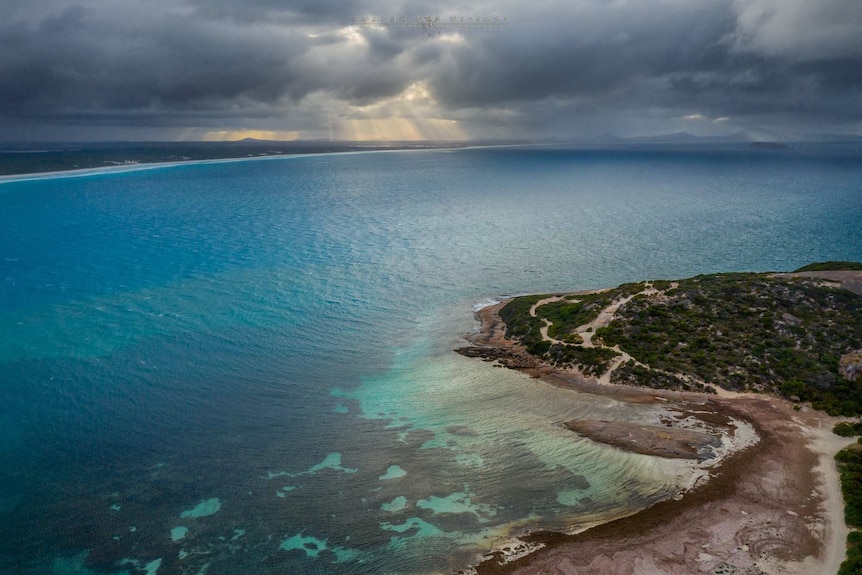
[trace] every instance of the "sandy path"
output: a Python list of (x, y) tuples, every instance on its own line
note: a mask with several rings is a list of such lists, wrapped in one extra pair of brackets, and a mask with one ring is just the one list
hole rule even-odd
[(583, 339), (583, 347), (595, 347), (592, 338), (596, 329), (603, 327), (607, 327), (613, 320), (620, 307), (625, 304), (638, 295), (647, 295), (658, 292), (654, 288), (649, 288), (638, 293), (628, 296), (615, 301), (601, 311), (593, 321), (578, 327), (576, 331)]
[[(654, 288), (648, 288), (641, 292), (615, 301), (601, 311), (595, 320), (576, 328), (576, 333), (582, 337), (583, 340), (582, 347), (594, 347), (592, 337), (595, 330), (600, 327), (607, 327), (614, 318), (619, 308), (637, 295), (657, 293)], [(536, 309), (544, 305), (560, 301), (566, 300), (569, 296), (553, 296), (538, 301), (530, 308), (529, 313), (531, 317), (537, 317)], [(553, 324), (546, 319), (542, 318), (546, 325), (540, 329), (541, 335), (543, 340), (553, 343), (565, 343), (560, 340), (552, 338), (548, 334), (548, 328)]]
[[(530, 308), (529, 312), (530, 316), (535, 318), (537, 317), (536, 312), (537, 308), (543, 305), (564, 300), (568, 296), (553, 296), (538, 301)], [(549, 336), (548, 329), (553, 324), (546, 319), (542, 318), (545, 325), (540, 328), (540, 333), (543, 340), (556, 344), (562, 344), (565, 343)]]
[(640, 365), (643, 365), (626, 352), (622, 351), (618, 345), (611, 348), (621, 354), (612, 361), (607, 371), (598, 378), (598, 383), (605, 385), (611, 385), (611, 377), (614, 371), (621, 365), (631, 360)]
[(809, 440), (809, 448), (819, 459), (814, 471), (820, 480), (818, 491), (823, 500), (821, 523), (812, 523), (812, 528), (819, 530), (823, 533), (823, 551), (819, 561), (810, 559), (794, 564), (774, 565), (776, 573), (785, 573), (789, 575), (805, 575), (813, 573), (835, 574), (846, 556), (846, 540), (849, 530), (844, 520), (844, 502), (840, 485), (840, 480), (834, 458), (838, 451), (856, 442), (854, 437), (847, 438), (836, 435), (831, 430), (837, 420), (823, 416), (817, 417), (801, 417), (799, 423)]
[[(639, 295), (652, 295), (660, 292), (651, 286), (640, 292), (615, 301), (601, 311), (593, 321), (577, 327), (575, 333), (582, 338), (581, 346), (586, 348), (597, 347), (592, 340), (596, 329), (608, 326), (613, 320), (618, 309)], [(613, 348), (620, 355), (612, 361), (607, 371), (598, 378), (599, 384), (611, 385), (610, 379), (612, 374), (620, 365), (633, 359), (629, 354), (621, 350), (618, 345)], [(564, 300), (570, 296), (553, 296), (538, 301), (530, 308), (529, 313), (532, 317), (537, 317), (536, 309), (543, 305)], [(540, 333), (543, 340), (555, 344), (561, 344), (566, 345), (566, 343), (550, 336), (548, 331), (552, 323), (546, 319), (542, 318), (545, 325), (540, 328)]]

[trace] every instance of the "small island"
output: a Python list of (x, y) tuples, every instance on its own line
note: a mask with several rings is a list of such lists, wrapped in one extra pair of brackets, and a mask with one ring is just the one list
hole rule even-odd
[[(620, 401), (666, 403), (669, 413), (660, 426), (596, 420), (563, 422), (571, 432), (615, 448), (666, 458), (687, 458), (708, 466), (708, 476), (697, 478), (686, 492), (634, 515), (573, 534), (535, 532), (519, 538), (520, 547), (536, 552), (519, 554), (497, 549), (467, 573), (677, 573), (856, 573), (860, 560), (855, 545), (861, 534), (846, 527), (862, 525), (862, 494), (854, 493), (854, 477), (860, 477), (862, 457), (854, 438), (862, 426), (841, 421), (862, 414), (862, 263), (825, 261), (787, 273), (722, 273), (677, 280), (643, 281), (605, 290), (520, 296), (478, 311), (481, 327), (458, 352), (499, 366), (519, 370), (559, 387), (611, 396)], [(834, 457), (839, 462), (847, 501), (846, 522)], [(743, 427), (753, 430), (751, 441), (740, 440)]]

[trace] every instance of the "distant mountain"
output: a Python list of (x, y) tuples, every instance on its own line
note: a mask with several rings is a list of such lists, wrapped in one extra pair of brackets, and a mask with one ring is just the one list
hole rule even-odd
[(740, 131), (732, 134), (720, 136), (699, 136), (686, 132), (679, 132), (671, 134), (648, 137), (633, 138), (629, 139), (645, 142), (673, 143), (706, 142), (746, 142), (752, 139), (744, 132)]
[(610, 132), (606, 132), (592, 139), (595, 141), (603, 143), (613, 143), (626, 141), (626, 138), (622, 138)]
[(653, 136), (644, 138), (638, 138), (644, 141), (658, 142), (665, 143), (683, 143), (697, 141), (703, 139), (686, 131), (669, 134)]
[(609, 132), (591, 139), (592, 142), (607, 143), (696, 143), (719, 142), (749, 142), (753, 139), (747, 133), (740, 131), (728, 135), (718, 136), (698, 136), (684, 131), (669, 134), (646, 136), (621, 137)]

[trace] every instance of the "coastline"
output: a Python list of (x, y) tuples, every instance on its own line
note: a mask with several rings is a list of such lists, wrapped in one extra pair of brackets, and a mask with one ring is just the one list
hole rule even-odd
[(253, 161), (282, 160), (337, 155), (352, 155), (378, 153), (396, 153), (434, 151), (445, 151), (538, 146), (542, 144), (484, 144), (482, 145), (441, 145), (408, 147), (394, 147), (353, 150), (341, 150), (318, 152), (273, 153), (262, 155), (226, 157), (219, 158), (148, 162), (132, 160), (123, 164), (32, 172), (25, 172), (0, 175), (0, 184), (60, 178), (69, 178), (133, 172), (146, 170), (170, 168), (180, 166), (218, 164)]
[(181, 166), (220, 164), (253, 161), (281, 160), (336, 155), (352, 155), (382, 152), (414, 152), (430, 150), (442, 150), (465, 149), (466, 146), (456, 147), (410, 148), (395, 148), (304, 153), (290, 153), (191, 160), (181, 160), (161, 162), (132, 162), (116, 165), (36, 172), (27, 172), (16, 174), (0, 175), (0, 185), (7, 183), (43, 180), (48, 179), (71, 178), (169, 168)]
[(457, 351), (521, 371), (552, 386), (612, 397), (622, 402), (661, 402), (678, 409), (701, 412), (704, 419), (733, 418), (753, 427), (760, 441), (734, 448), (700, 475), (694, 474), (690, 488), (679, 497), (667, 499), (637, 513), (573, 534), (534, 532), (487, 554), (482, 562), (462, 572), (481, 575), (551, 573), (564, 575), (585, 574), (656, 574), (679, 575), (697, 573), (796, 574), (835, 573), (844, 558), (847, 529), (843, 519), (844, 506), (834, 460), (835, 453), (855, 440), (836, 436), (830, 431), (837, 419), (806, 407), (796, 412), (789, 401), (763, 394), (724, 394), (706, 397), (703, 393), (669, 391), (606, 384), (539, 363), (505, 335), (505, 325), (498, 313), (506, 301), (476, 310), (481, 328), (465, 337), (472, 345)]

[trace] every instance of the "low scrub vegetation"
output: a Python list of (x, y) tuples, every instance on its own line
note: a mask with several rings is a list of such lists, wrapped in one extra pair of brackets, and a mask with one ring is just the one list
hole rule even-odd
[[(798, 401), (810, 401), (814, 407), (835, 415), (862, 415), (862, 378), (851, 379), (838, 367), (842, 357), (862, 348), (862, 295), (828, 286), (814, 279), (778, 279), (766, 274), (735, 273), (705, 275), (675, 282), (662, 281), (622, 285), (617, 288), (593, 294), (573, 296), (538, 306), (533, 317), (529, 310), (548, 295), (517, 297), (501, 310), (508, 336), (521, 342), (530, 353), (557, 367), (574, 367), (588, 375), (602, 375), (619, 354), (611, 348), (622, 350), (636, 360), (617, 367), (611, 381), (659, 388), (709, 390), (717, 386), (732, 390), (773, 392)], [(593, 330), (594, 347), (585, 347), (576, 329), (594, 321), (604, 308), (631, 296), (635, 296), (620, 306), (609, 325)], [(853, 262), (829, 262), (800, 269), (856, 269)], [(541, 329), (548, 324), (548, 337), (557, 342), (543, 339)]]

